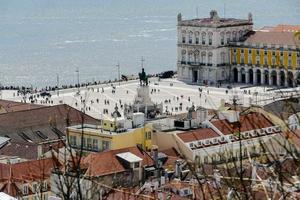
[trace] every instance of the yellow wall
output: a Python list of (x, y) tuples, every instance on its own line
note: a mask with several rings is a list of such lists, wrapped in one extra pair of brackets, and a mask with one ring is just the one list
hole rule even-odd
[[(96, 132), (88, 131), (84, 131), (83, 136), (86, 140), (86, 144), (87, 143), (87, 139), (91, 139), (91, 143), (93, 148), (93, 139), (97, 139), (98, 141), (98, 150), (101, 151), (103, 150), (102, 141), (106, 141), (110, 142), (110, 148), (111, 150), (130, 147), (135, 146), (138, 144), (142, 144), (143, 148), (147, 149), (151, 149), (152, 144), (151, 139), (146, 139), (145, 134), (147, 132), (151, 132), (151, 138), (152, 136), (153, 129), (152, 124), (146, 124), (145, 127), (139, 128), (134, 129), (129, 132), (126, 132), (117, 134), (101, 133), (100, 130)], [(81, 132), (79, 131), (72, 131), (70, 128), (68, 132), (70, 140), (70, 136), (76, 136), (77, 138), (77, 147), (80, 147), (81, 143)]]
[(252, 65), (256, 65), (256, 49), (252, 49)]
[(264, 49), (261, 49), (260, 52), (260, 66), (263, 66), (264, 64)]
[(133, 132), (126, 134), (123, 133), (118, 135), (115, 135), (114, 134), (111, 148), (114, 149), (126, 148), (127, 147), (135, 146), (138, 144), (142, 144), (143, 148), (147, 149), (151, 149), (152, 144), (151, 139), (147, 140), (146, 141), (145, 134), (147, 132), (151, 132), (152, 134), (152, 125), (150, 124), (148, 124), (144, 127), (146, 128), (138, 128), (133, 131)]
[(295, 69), (297, 68), (297, 52), (292, 52), (292, 68)]
[(105, 119), (107, 120), (103, 120), (103, 128), (104, 130), (108, 130), (109, 132), (109, 130), (113, 131), (116, 130), (116, 124), (113, 119), (111, 120)]
[(268, 66), (272, 66), (272, 50), (268, 50), (267, 54), (268, 58)]
[(248, 48), (245, 48), (244, 51), (244, 62), (248, 64), (248, 56), (249, 56), (248, 52)]
[(280, 66), (280, 52), (278, 49), (275, 54), (276, 66)]
[(241, 49), (239, 48), (237, 48), (237, 64), (240, 64), (241, 62)]
[(233, 54), (233, 48), (231, 48), (230, 51), (231, 56), (230, 63), (234, 62), (233, 61), (234, 52)]
[(288, 53), (286, 50), (283, 55), (283, 64), (285, 68), (288, 68)]

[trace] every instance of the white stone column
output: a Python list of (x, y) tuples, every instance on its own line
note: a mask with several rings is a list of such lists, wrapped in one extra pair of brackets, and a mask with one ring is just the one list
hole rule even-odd
[(269, 85), (272, 86), (273, 85), (272, 72), (273, 71), (269, 71)]
[(284, 85), (286, 87), (288, 87), (288, 72), (286, 71), (284, 71), (285, 76)]
[(245, 77), (246, 81), (245, 79), (246, 84), (249, 84), (249, 76), (250, 76), (248, 68), (246, 68), (245, 71), (246, 72)]
[(265, 84), (264, 80), (265, 82), (265, 75), (264, 70), (261, 70), (261, 85)]
[(280, 70), (276, 70), (277, 76), (277, 86), (280, 86), (281, 79), (280, 74)]
[(242, 77), (241, 73), (241, 69), (239, 67), (238, 69), (238, 81), (236, 82), (240, 83), (241, 81), (241, 77)]
[(254, 67), (253, 74), (253, 84), (256, 85), (257, 83), (257, 72), (255, 68)]

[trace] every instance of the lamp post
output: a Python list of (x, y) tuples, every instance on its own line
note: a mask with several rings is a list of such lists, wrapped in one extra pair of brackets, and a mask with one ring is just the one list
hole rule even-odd
[(118, 61), (118, 64), (116, 66), (118, 69), (118, 77), (119, 87), (120, 85), (120, 80), (121, 82), (120, 77), (120, 65)]
[(78, 67), (76, 71), (75, 71), (77, 74), (77, 85), (78, 89), (77, 94), (79, 95), (80, 94), (80, 90), (79, 77), (79, 71)]

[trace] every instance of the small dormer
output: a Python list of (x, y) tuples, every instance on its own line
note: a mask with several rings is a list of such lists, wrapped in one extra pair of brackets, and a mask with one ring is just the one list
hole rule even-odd
[(143, 159), (130, 152), (123, 152), (125, 153), (120, 153), (115, 155), (119, 158), (119, 161), (123, 164), (124, 168), (129, 169), (134, 169), (139, 168), (143, 165), (142, 164)]

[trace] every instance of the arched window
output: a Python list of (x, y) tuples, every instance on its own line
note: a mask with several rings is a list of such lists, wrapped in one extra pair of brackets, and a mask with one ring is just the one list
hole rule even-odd
[(239, 40), (241, 40), (243, 36), (243, 30), (240, 30), (239, 33)]
[(186, 36), (186, 31), (182, 31), (182, 43), (185, 43), (186, 41), (186, 37), (185, 34)]
[(199, 44), (199, 32), (195, 32), (195, 43), (198, 44)]
[(226, 32), (226, 41), (228, 45), (231, 40), (231, 33), (230, 32)]
[(208, 57), (208, 65), (212, 65), (212, 61), (213, 53), (211, 52), (209, 52)]
[(202, 52), (201, 55), (201, 63), (204, 64), (206, 63), (206, 52)]
[(200, 63), (199, 56), (200, 53), (197, 49), (194, 54), (194, 58), (195, 56), (194, 60), (196, 64), (197, 63), (198, 65), (199, 61)]
[(213, 34), (214, 33), (210, 32), (208, 34), (209, 41), (209, 45), (212, 45), (212, 38)]
[(186, 61), (186, 50), (182, 50), (181, 55), (182, 53), (182, 56), (181, 61), (185, 63)]
[(193, 40), (192, 41), (193, 33), (191, 30), (189, 33), (189, 44), (192, 44)]
[(221, 64), (225, 64), (225, 52), (221, 52), (220, 56), (221, 54)]
[(202, 37), (202, 45), (205, 45), (206, 41), (206, 33), (204, 32), (203, 31), (201, 35)]
[(224, 45), (225, 44), (224, 39), (225, 41), (225, 33), (223, 32), (222, 31), (220, 35), (221, 37), (221, 45)]
[(237, 32), (235, 31), (234, 30), (232, 34), (233, 34), (232, 38), (233, 36), (233, 41), (236, 42), (237, 40)]
[(190, 51), (188, 53), (188, 63), (191, 64), (189, 63), (193, 62), (193, 57), (192, 59), (193, 55), (193, 53), (194, 52)]

